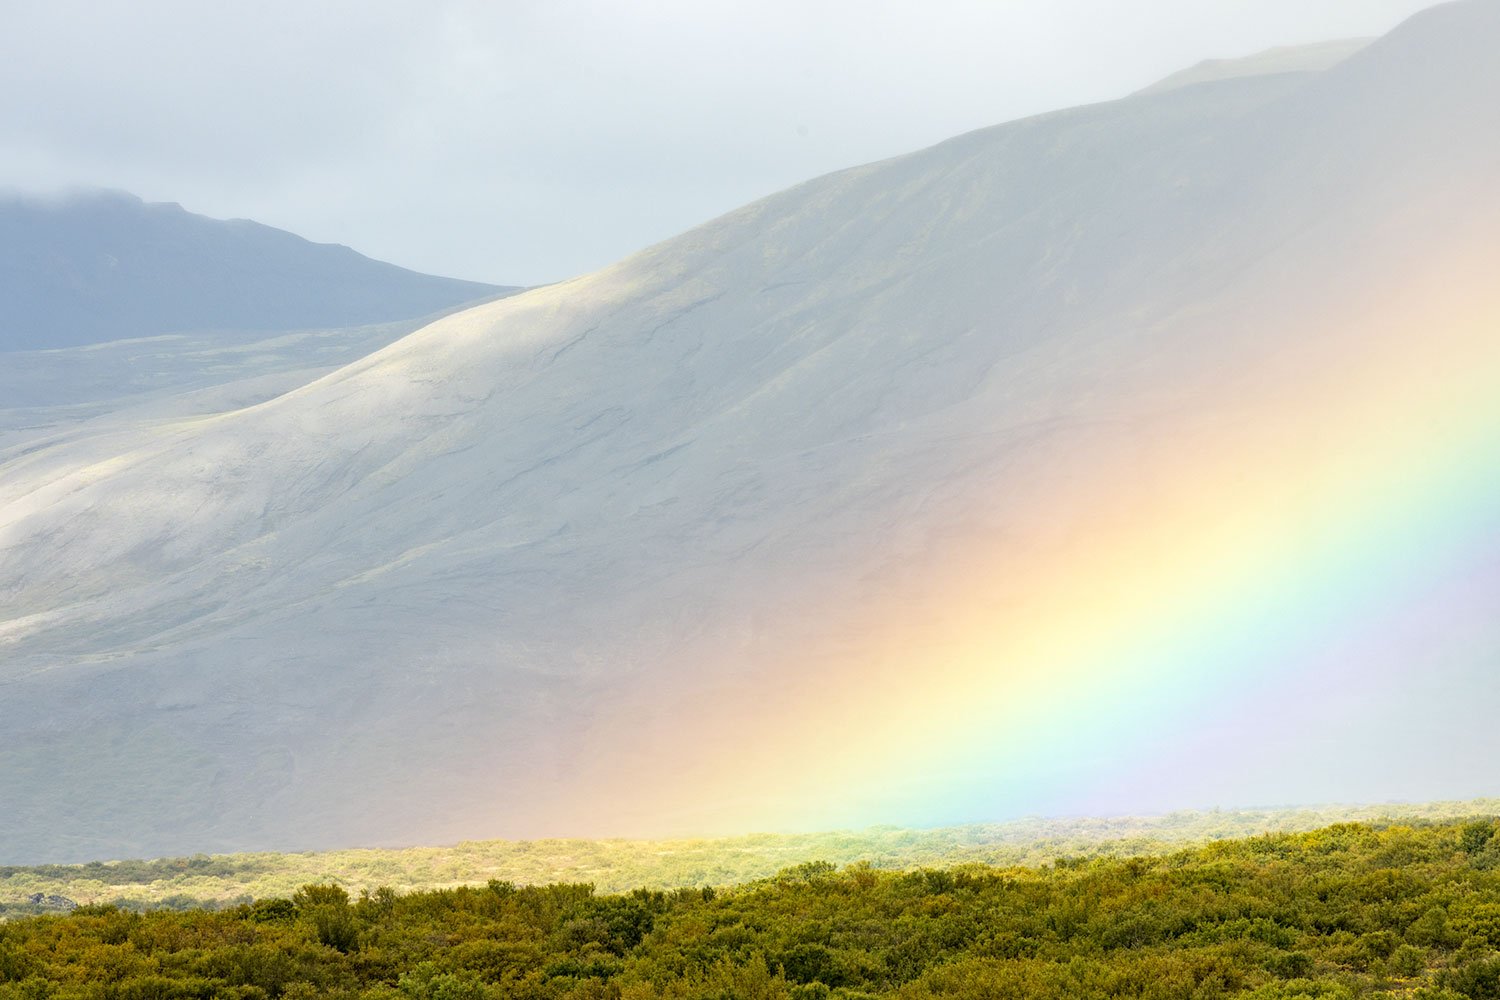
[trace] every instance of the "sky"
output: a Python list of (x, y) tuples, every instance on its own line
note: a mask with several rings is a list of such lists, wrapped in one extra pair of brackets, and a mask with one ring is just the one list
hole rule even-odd
[(932, 0), (898, 3), (885, 0), (422, 0), (267, 0), (206, 4), (193, 0), (0, 0), (0, 187), (44, 194), (76, 187), (114, 187), (211, 216), (249, 218), (420, 270), (501, 284), (537, 284), (585, 273), (763, 195), (828, 171), (917, 149), (969, 130), (1049, 110), (1121, 96), (1202, 59), (1247, 55), (1272, 46), (1381, 34), (1431, 0)]

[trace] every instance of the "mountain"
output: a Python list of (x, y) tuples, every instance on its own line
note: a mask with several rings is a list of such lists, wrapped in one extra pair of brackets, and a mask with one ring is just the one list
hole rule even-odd
[(494, 286), (421, 274), (367, 258), (346, 247), (311, 243), (290, 233), (245, 220), (220, 221), (189, 213), (176, 204), (149, 204), (124, 192), (101, 191), (58, 198), (0, 197), (0, 300), (7, 304), (0, 325), (0, 351), (56, 348), (177, 332), (212, 330), (273, 331), (365, 325), (421, 317), (508, 290)]
[(1457, 798), (1492, 790), (1500, 642), (1500, 364), (1496, 364), (1500, 250), (1500, 2), (1469, 0), (1432, 9), (1324, 72), (1248, 74), (1016, 122), (815, 180), (756, 203), (591, 275), (462, 311), (268, 401), (219, 413), (113, 422), (8, 456), (0, 473), (0, 853), (14, 860), (509, 837), (681, 834), (1170, 809), (1192, 804)]
[(1176, 73), (1138, 92), (1141, 96), (1157, 94), (1182, 87), (1246, 77), (1263, 76), (1285, 73), (1314, 73), (1328, 70), (1368, 45), (1372, 39), (1361, 38), (1334, 41), (1298, 46), (1276, 47), (1251, 56), (1233, 59), (1210, 59)]

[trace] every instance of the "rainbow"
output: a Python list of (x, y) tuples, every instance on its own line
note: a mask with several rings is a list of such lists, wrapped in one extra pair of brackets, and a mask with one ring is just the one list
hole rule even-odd
[[(1015, 470), (1016, 489), (1004, 499), (1017, 531), (966, 535), (859, 603), (828, 594), (818, 612), (842, 640), (765, 656), (735, 684), (705, 685), (654, 716), (647, 705), (626, 705), (580, 758), (596, 761), (592, 797), (638, 820), (633, 833), (824, 829), (874, 824), (939, 825), (1042, 812), (1117, 812), (1190, 807), (1483, 794), (1468, 775), (1404, 772), (1402, 740), (1448, 739), (1459, 754), (1469, 725), (1459, 691), (1494, 689), (1500, 660), (1500, 305), (1490, 291), (1484, 253), (1468, 269), (1448, 260), (1342, 314), (1313, 311), (1295, 333), (1266, 340), (1306, 346), (1214, 372), (1214, 405), (1052, 442)], [(1414, 716), (1409, 690), (1433, 682), (1454, 691), (1453, 717)], [(1263, 802), (1221, 801), (1217, 789), (1231, 773), (1235, 788), (1263, 788)], [(582, 812), (559, 829), (589, 828)]]

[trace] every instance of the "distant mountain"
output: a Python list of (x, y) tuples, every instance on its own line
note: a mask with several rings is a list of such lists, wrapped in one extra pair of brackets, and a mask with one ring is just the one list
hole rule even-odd
[(1500, 2), (1474, 0), (1437, 7), (1324, 71), (1241, 75), (1014, 122), (795, 186), (592, 274), (453, 314), (339, 369), (240, 408), (100, 420), (0, 460), (0, 862), (509, 837), (696, 834), (1152, 811), (1195, 805), (1454, 798), (1494, 792), (1500, 664)]
[(1332, 41), (1298, 46), (1275, 47), (1250, 56), (1230, 59), (1209, 59), (1173, 74), (1138, 92), (1141, 96), (1163, 93), (1177, 88), (1240, 78), (1291, 73), (1317, 73), (1330, 69), (1369, 45), (1373, 39), (1361, 38)]
[(510, 290), (490, 285), (421, 274), (364, 257), (347, 247), (312, 243), (290, 233), (245, 220), (220, 221), (187, 212), (177, 204), (151, 204), (123, 192), (104, 191), (54, 198), (0, 196), (0, 351), (55, 348), (175, 332), (214, 330), (268, 331), (355, 326), (420, 317)]

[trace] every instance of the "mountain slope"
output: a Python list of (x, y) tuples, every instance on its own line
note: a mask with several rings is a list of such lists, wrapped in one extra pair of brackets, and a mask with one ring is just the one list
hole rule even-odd
[(422, 318), (363, 326), (267, 333), (212, 331), (161, 336), (45, 350), (6, 352), (0, 368), (0, 463), (16, 455), (128, 422), (156, 423), (245, 407), (274, 398), (392, 343), (438, 318), (433, 314)]
[(43, 201), (15, 196), (0, 199), (0, 300), (7, 304), (0, 326), (0, 351), (47, 349), (185, 331), (216, 330), (272, 331), (361, 325), (420, 317), (504, 291), (494, 286), (421, 274), (363, 257), (346, 247), (314, 244), (285, 232), (245, 220), (219, 221), (188, 213), (175, 204), (149, 204), (122, 192), (99, 192)]
[(0, 850), (17, 859), (506, 836), (629, 834), (957, 820), (1018, 813), (1157, 809), (1197, 803), (1475, 795), (1493, 740), (1476, 721), (1495, 710), (1496, 615), (1495, 344), (1500, 78), (1500, 4), (1474, 1), (1437, 7), (1325, 73), (1231, 79), (1017, 122), (800, 185), (586, 277), (457, 313), (291, 393), (243, 410), (145, 427), (124, 424), (10, 459), (0, 473), (0, 800)]

